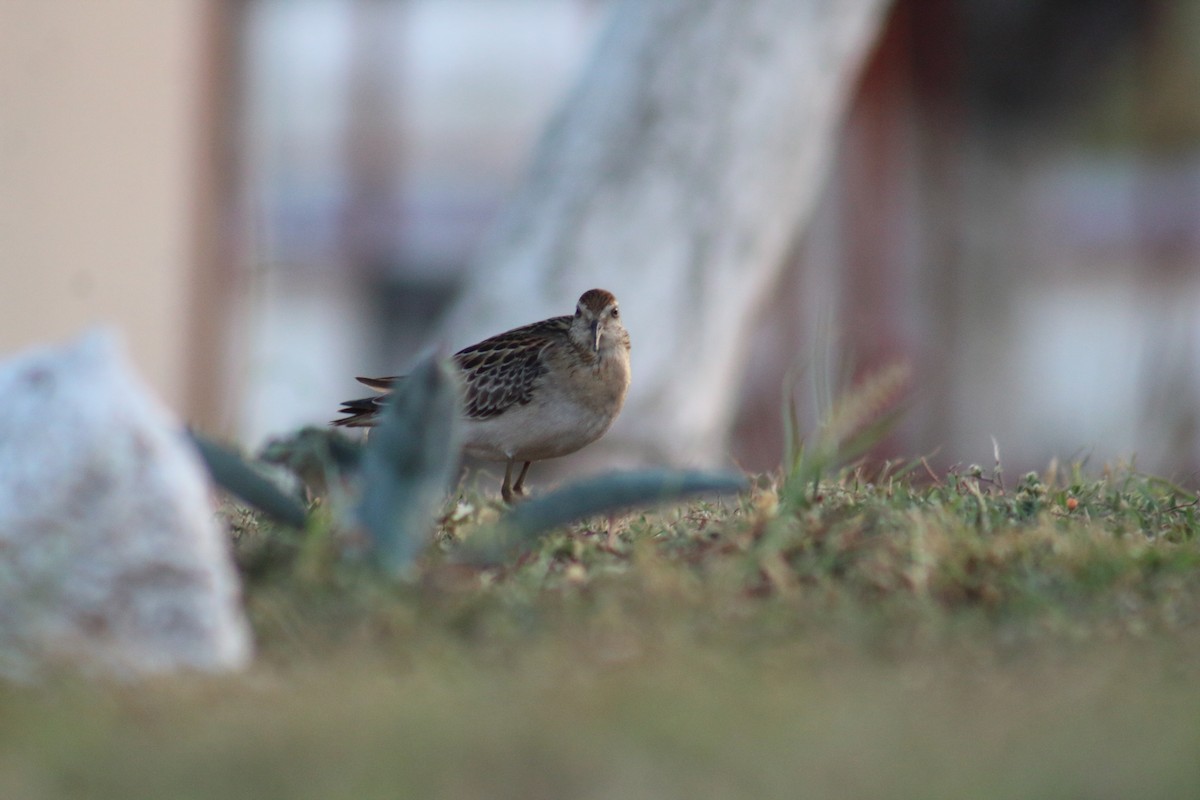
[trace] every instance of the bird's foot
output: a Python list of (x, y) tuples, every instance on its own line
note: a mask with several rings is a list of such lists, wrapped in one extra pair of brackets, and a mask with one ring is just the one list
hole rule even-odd
[(507, 487), (502, 488), (502, 499), (505, 504), (510, 506), (529, 498), (529, 491), (524, 487), (514, 487), (509, 488)]
[(503, 500), (506, 505), (513, 506), (522, 502), (528, 499), (529, 495), (527, 491), (513, 489), (507, 494), (503, 496)]

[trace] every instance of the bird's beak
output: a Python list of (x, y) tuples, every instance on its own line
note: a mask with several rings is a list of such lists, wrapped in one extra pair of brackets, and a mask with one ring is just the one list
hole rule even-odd
[(591, 325), (591, 331), (593, 338), (593, 343), (594, 351), (598, 352), (599, 348), (601, 335), (600, 324), (600, 320), (594, 320)]

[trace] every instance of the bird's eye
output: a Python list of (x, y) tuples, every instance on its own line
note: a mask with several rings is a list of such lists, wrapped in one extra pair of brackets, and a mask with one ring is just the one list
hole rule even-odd
[(577, 307), (575, 314), (576, 319), (577, 318), (581, 316), (582, 312), (581, 308)]
[(612, 311), (611, 312), (611, 317), (614, 318), (618, 318), (619, 316), (619, 310), (617, 307), (613, 307)]

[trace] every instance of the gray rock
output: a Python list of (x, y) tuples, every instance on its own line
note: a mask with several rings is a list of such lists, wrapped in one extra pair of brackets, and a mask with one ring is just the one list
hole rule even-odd
[(133, 373), (114, 335), (105, 331), (91, 333), (64, 347), (34, 349), (0, 365), (0, 675), (25, 680), (63, 667), (98, 675), (132, 678), (181, 670), (219, 671), (244, 666), (251, 654), (249, 630), (239, 604), (239, 587), (224, 534), (214, 515), (206, 473), (179, 425)]

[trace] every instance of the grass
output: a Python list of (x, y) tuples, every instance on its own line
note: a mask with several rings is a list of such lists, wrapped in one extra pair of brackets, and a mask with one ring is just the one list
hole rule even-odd
[(606, 550), (604, 518), (557, 530), (514, 564), (483, 570), (455, 563), (454, 552), (495, 520), (496, 506), (470, 491), (447, 506), (438, 538), (410, 583), (395, 583), (337, 557), (341, 536), (321, 513), (304, 534), (277, 529), (241, 509), (227, 508), (260, 654), (248, 674), (217, 679), (189, 677), (132, 687), (63, 682), (45, 688), (0, 688), (0, 797), (130, 798), (811, 797), (1186, 797), (1200, 793), (1200, 542), (1195, 494), (1154, 478), (1117, 470), (1090, 477), (1077, 468), (1005, 481), (998, 469), (932, 475), (920, 461), (869, 476), (855, 468), (832, 473), (796, 451), (790, 476), (759, 477), (752, 492), (720, 503), (701, 502), (618, 518), (620, 549)]

